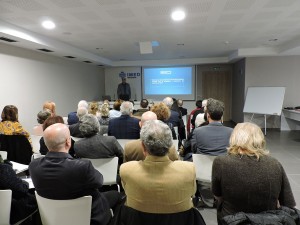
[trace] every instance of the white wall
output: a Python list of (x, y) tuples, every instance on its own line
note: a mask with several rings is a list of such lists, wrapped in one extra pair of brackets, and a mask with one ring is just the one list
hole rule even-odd
[(19, 110), (19, 120), (24, 127), (31, 133), (33, 125), (36, 124), (36, 115), (42, 108), (43, 103), (47, 100), (55, 101), (58, 115), (65, 116), (71, 111), (76, 111), (78, 100), (85, 99), (89, 101), (96, 100), (100, 100), (104, 92), (105, 79), (103, 69), (98, 67), (79, 62), (75, 62), (67, 59), (50, 56), (45, 54), (8, 45), (0, 44), (0, 60), (1, 64), (0, 81), (1, 92), (0, 103), (0, 107), (1, 113), (4, 106), (10, 104), (16, 105)]
[[(286, 56), (284, 57), (262, 57), (248, 58), (246, 59), (245, 94), (248, 86), (271, 86), (286, 87), (285, 96), (283, 104), (283, 107), (290, 106), (296, 106), (300, 105), (299, 91), (300, 77), (300, 56)], [(274, 128), (280, 128), (280, 116), (268, 116), (267, 121), (267, 127)], [(262, 115), (256, 117), (255, 122), (262, 127), (264, 126), (263, 117)], [(245, 121), (249, 121), (249, 115), (245, 115)]]

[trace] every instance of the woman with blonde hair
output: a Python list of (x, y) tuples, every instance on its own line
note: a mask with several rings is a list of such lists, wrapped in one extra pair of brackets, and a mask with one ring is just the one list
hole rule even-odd
[(248, 122), (237, 124), (232, 133), (230, 139), (228, 151), (228, 155), (216, 157), (213, 163), (212, 174), (212, 191), (216, 198), (218, 203), (218, 209), (217, 213), (218, 221), (225, 216), (234, 214), (238, 212), (251, 213), (259, 213), (268, 210), (275, 210), (281, 205), (289, 207), (295, 207), (295, 202), (291, 188), (286, 174), (281, 164), (275, 158), (271, 157), (265, 147), (266, 144), (263, 132), (257, 125)]
[(51, 116), (55, 116), (56, 114), (56, 106), (54, 102), (50, 101), (46, 101), (45, 103), (44, 101), (43, 107), (43, 111), (49, 111), (51, 114)]

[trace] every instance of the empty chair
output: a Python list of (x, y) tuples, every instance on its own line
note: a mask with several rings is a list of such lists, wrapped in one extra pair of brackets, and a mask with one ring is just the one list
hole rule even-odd
[[(93, 159), (89, 159), (96, 170), (98, 170), (103, 176), (103, 185), (110, 185), (117, 184), (117, 180), (118, 162), (118, 157), (113, 157), (115, 158), (105, 158)], [(118, 191), (120, 192), (119, 184), (118, 187)]]
[(6, 160), (7, 158), (7, 152), (5, 151), (0, 151), (0, 154), (3, 160)]
[(55, 200), (49, 199), (42, 197), (35, 192), (36, 197), (41, 218), (43, 225), (56, 225), (60, 224), (67, 225), (85, 225), (90, 224), (91, 213), (92, 197), (90, 196), (84, 196), (76, 199), (64, 200)]
[(32, 149), (31, 145), (28, 140), (26, 136), (22, 135), (0, 135), (1, 151), (6, 151), (7, 153), (7, 159), (11, 161), (14, 161), (19, 163), (28, 165), (31, 161)]

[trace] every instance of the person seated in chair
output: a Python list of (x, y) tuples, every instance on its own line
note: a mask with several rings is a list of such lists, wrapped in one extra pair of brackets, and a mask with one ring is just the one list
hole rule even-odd
[(80, 123), (80, 119), (89, 112), (88, 111), (85, 107), (79, 107), (77, 110), (76, 116), (78, 117), (79, 121), (77, 123), (70, 125), (69, 126), (70, 133), (72, 137), (83, 138), (83, 136), (80, 130), (79, 129)]
[[(134, 161), (144, 160), (145, 158), (141, 139), (136, 139), (138, 140), (133, 140), (126, 143), (124, 147), (124, 162), (131, 161), (136, 160)], [(142, 114), (141, 120), (139, 123), (140, 127), (142, 127), (145, 122), (153, 120), (157, 120), (157, 116), (154, 112), (150, 111), (147, 111)], [(177, 160), (178, 160), (178, 154), (174, 145), (172, 145), (168, 152), (168, 155), (169, 157), (172, 161)]]
[(91, 225), (108, 225), (112, 217), (110, 210), (110, 208), (114, 208), (121, 200), (120, 195), (117, 191), (100, 192), (99, 189), (103, 184), (103, 177), (101, 173), (93, 167), (91, 161), (82, 159), (75, 159), (68, 153), (71, 146), (71, 139), (69, 130), (66, 124), (57, 123), (47, 127), (44, 131), (44, 140), (49, 151), (45, 157), (39, 158), (32, 161), (29, 166), (30, 174), (37, 193), (42, 197), (57, 200), (61, 200), (74, 199), (88, 195), (92, 196)]
[(141, 136), (142, 144), (145, 156), (145, 160), (141, 161), (132, 161), (122, 164), (120, 168), (120, 175), (123, 187), (127, 196), (126, 205), (134, 209), (142, 212), (151, 213), (162, 214), (183, 212), (192, 208), (193, 206), (191, 198), (194, 194), (196, 190), (196, 179), (195, 168), (193, 164), (189, 162), (177, 161), (171, 161), (168, 156), (168, 152), (173, 143), (170, 128), (164, 122), (157, 120), (147, 121), (142, 127)]
[(216, 157), (213, 163), (212, 170), (212, 191), (218, 202), (218, 209), (217, 214), (218, 220), (227, 215), (234, 214), (238, 212), (251, 213), (259, 213), (268, 210), (275, 210), (281, 205), (289, 207), (295, 207), (296, 203), (286, 174), (280, 162), (273, 157), (269, 156), (269, 152), (265, 149), (265, 140), (264, 135), (261, 130), (257, 125), (250, 123), (241, 123), (236, 125), (230, 138), (230, 144), (227, 155)]
[(140, 102), (140, 109), (139, 109), (135, 112), (132, 114), (137, 117), (141, 117), (145, 111), (146, 112), (149, 111), (148, 104), (149, 106), (149, 103), (147, 99), (142, 99)]

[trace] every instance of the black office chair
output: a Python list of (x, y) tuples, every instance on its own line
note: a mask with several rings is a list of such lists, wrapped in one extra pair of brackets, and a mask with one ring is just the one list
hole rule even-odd
[(7, 153), (7, 160), (29, 165), (29, 164), (31, 160), (32, 152), (32, 148), (30, 143), (27, 138), (23, 135), (0, 135), (0, 150), (2, 151), (6, 151)]

